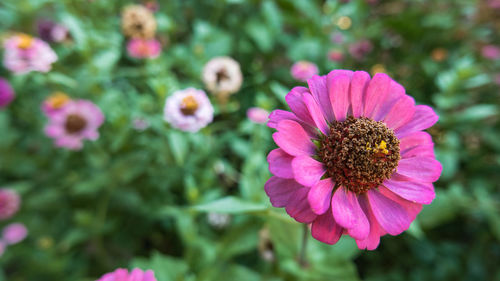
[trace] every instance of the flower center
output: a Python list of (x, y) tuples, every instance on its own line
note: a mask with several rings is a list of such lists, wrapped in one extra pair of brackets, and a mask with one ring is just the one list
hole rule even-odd
[(194, 115), (199, 106), (197, 101), (196, 100), (193, 96), (188, 96), (182, 99), (180, 110), (185, 115)]
[(33, 41), (33, 39), (31, 36), (24, 34), (20, 34), (19, 37), (18, 48), (25, 49), (26, 49), (30, 47)]
[(65, 128), (68, 133), (73, 134), (77, 133), (81, 131), (86, 127), (87, 123), (86, 118), (85, 120), (82, 116), (75, 114), (71, 114), (67, 116), (65, 124)]
[(225, 69), (220, 69), (216, 74), (216, 83), (219, 84), (224, 80), (229, 80), (229, 78), (230, 78)]
[(325, 165), (327, 169), (326, 175), (333, 178), (338, 185), (341, 185), (358, 194), (364, 193), (371, 189), (379, 186), (384, 180), (389, 179), (394, 172), (400, 158), (400, 154), (399, 141), (392, 130), (386, 127), (382, 122), (378, 122), (365, 117), (356, 118), (349, 116), (344, 122), (335, 122), (330, 125), (330, 134), (322, 139), (319, 148), (318, 154), (319, 158)]
[(65, 105), (70, 99), (67, 95), (61, 92), (56, 92), (48, 98), (48, 104), (54, 109), (59, 109)]

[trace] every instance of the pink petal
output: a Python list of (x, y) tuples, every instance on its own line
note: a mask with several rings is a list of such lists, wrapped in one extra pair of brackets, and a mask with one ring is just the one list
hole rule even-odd
[(377, 248), (380, 242), (380, 237), (385, 234), (385, 232), (377, 221), (370, 208), (366, 195), (362, 195), (358, 198), (361, 207), (367, 216), (369, 220), (370, 228), (370, 233), (366, 239), (360, 239), (356, 240), (359, 249), (373, 250)]
[(363, 239), (367, 237), (369, 233), (370, 227), (367, 217), (361, 208), (358, 201), (357, 196), (354, 192), (349, 191), (345, 187), (341, 186), (334, 193), (331, 203), (332, 209), (332, 213), (337, 223), (345, 228), (349, 229), (349, 234), (356, 239)]
[(353, 116), (357, 118), (363, 115), (364, 105), (364, 98), (367, 87), (370, 80), (370, 75), (363, 71), (356, 71), (353, 75), (351, 83), (350, 97)]
[(330, 73), (327, 77), (327, 81), (328, 91), (332, 105), (334, 114), (337, 121), (344, 121), (346, 118), (350, 103), (349, 101), (350, 77), (343, 75), (338, 75), (334, 76)]
[(410, 158), (420, 156), (420, 157), (424, 157), (435, 158), (434, 149), (434, 144), (430, 144), (426, 145), (423, 145), (417, 146), (407, 150), (404, 151), (406, 152), (401, 153), (401, 157), (404, 158)]
[(374, 111), (373, 119), (377, 121), (383, 120), (389, 112), (400, 99), (406, 96), (404, 87), (399, 84), (393, 80), (391, 80), (389, 86), (389, 92), (386, 97), (382, 102), (382, 103), (378, 105)]
[(432, 126), (437, 122), (439, 118), (438, 116), (431, 107), (424, 105), (417, 105), (415, 108), (415, 112), (411, 120), (407, 123), (399, 128), (395, 130), (396, 135), (398, 138), (402, 138), (414, 132), (424, 130)]
[(409, 149), (413, 148), (420, 145), (424, 145), (433, 144), (431, 136), (428, 133), (419, 131), (421, 132), (416, 132), (406, 136), (400, 139), (400, 150), (401, 154), (402, 154)]
[(269, 164), (269, 169), (272, 174), (279, 177), (284, 178), (291, 179), (294, 177), (291, 163), (294, 157), (288, 154), (282, 149), (278, 148), (271, 151), (267, 157), (267, 160)]
[(380, 107), (386, 99), (390, 91), (391, 78), (385, 74), (381, 73), (377, 73), (372, 79), (369, 83), (366, 93), (364, 101), (364, 112), (363, 116), (367, 117), (372, 118), (377, 115), (378, 111)]
[(298, 190), (290, 197), (290, 200), (285, 209), (288, 214), (292, 217), (299, 222), (304, 223), (310, 223), (316, 219), (317, 215), (312, 211), (307, 199), (307, 195), (310, 188), (305, 187)]
[(430, 204), (435, 197), (434, 187), (432, 183), (424, 183), (409, 181), (398, 181), (390, 179), (384, 182), (383, 185), (391, 191), (405, 199), (418, 203), (423, 204)]
[(404, 96), (397, 101), (386, 116), (384, 122), (389, 128), (394, 130), (407, 123), (412, 117), (415, 111), (415, 103), (413, 98), (409, 96)]
[(313, 159), (309, 156), (298, 156), (293, 159), (292, 164), (293, 171), (294, 175), (296, 181), (306, 186), (312, 186), (318, 182), (326, 171), (323, 163), (317, 161)]
[(392, 200), (403, 207), (406, 211), (410, 219), (410, 221), (414, 221), (416, 217), (420, 212), (422, 209), (422, 204), (411, 202), (407, 200), (402, 198), (388, 189), (380, 185), (379, 189), (380, 193), (386, 197)]
[(304, 102), (304, 95), (310, 95), (307, 88), (303, 87), (294, 87), (285, 97), (287, 103), (292, 111), (298, 118), (304, 122), (309, 125), (314, 126), (314, 122)]
[(294, 121), (288, 120), (283, 120), (278, 123), (278, 132), (273, 134), (273, 138), (277, 145), (289, 154), (294, 156), (303, 155), (311, 155), (315, 153), (315, 147), (301, 125)]
[(392, 235), (397, 235), (401, 233), (408, 228), (411, 222), (410, 218), (407, 213), (405, 209), (394, 201), (381, 194), (380, 192), (374, 189), (370, 189), (367, 193), (371, 209), (375, 217), (379, 223), (385, 231)]
[(290, 200), (290, 197), (299, 189), (303, 187), (294, 180), (289, 179), (285, 179), (273, 176), (266, 182), (264, 188), (266, 193), (270, 199), (271, 204), (275, 207), (281, 208), (286, 206)]
[(311, 95), (307, 94), (308, 95), (304, 95), (304, 102), (308, 110), (311, 117), (312, 117), (313, 121), (317, 128), (319, 128), (323, 134), (328, 135), (329, 133), (329, 127), (323, 115), (322, 111), (314, 99)]
[(148, 270), (145, 272), (144, 279), (143, 281), (157, 281), (157, 280), (154, 275), (154, 272), (152, 270)]
[(439, 161), (433, 158), (425, 157), (415, 157), (411, 158), (405, 158), (400, 160), (398, 164), (397, 170), (397, 174), (405, 176), (421, 182), (434, 182), (438, 180), (440, 176), (442, 170), (442, 166)]
[(135, 270), (134, 268), (130, 274), (128, 281), (143, 281), (143, 277), (144, 273), (141, 269), (135, 268)]
[(331, 107), (331, 103), (328, 95), (328, 91), (326, 85), (326, 78), (321, 76), (316, 75), (307, 81), (311, 93), (321, 108), (324, 115), (329, 122), (335, 120), (334, 118), (333, 111)]
[(327, 212), (322, 215), (317, 217), (312, 224), (311, 231), (311, 235), (316, 239), (324, 243), (332, 245), (336, 243), (341, 237), (343, 228), (336, 223), (331, 213), (332, 212)]
[(308, 194), (308, 200), (311, 207), (312, 211), (319, 215), (323, 214), (329, 209), (331, 201), (332, 191), (335, 183), (330, 179), (319, 180), (315, 185), (314, 184), (311, 188)]
[(277, 129), (278, 125), (279, 122), (283, 120), (291, 120), (296, 122), (300, 124), (311, 138), (316, 137), (317, 133), (314, 128), (313, 128), (302, 121), (296, 116), (292, 112), (281, 110), (275, 110), (270, 114), (268, 124), (267, 122), (268, 127), (272, 128)]

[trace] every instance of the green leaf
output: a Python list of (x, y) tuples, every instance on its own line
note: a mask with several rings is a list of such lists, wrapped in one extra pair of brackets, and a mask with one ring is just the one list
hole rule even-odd
[(263, 211), (269, 208), (267, 205), (256, 203), (244, 201), (236, 197), (230, 196), (208, 203), (203, 204), (192, 207), (195, 210), (203, 212), (215, 212), (222, 213), (237, 214), (257, 212)]

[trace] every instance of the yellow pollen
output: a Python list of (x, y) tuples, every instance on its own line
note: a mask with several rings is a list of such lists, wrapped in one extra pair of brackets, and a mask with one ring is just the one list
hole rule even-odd
[(181, 112), (185, 115), (193, 115), (196, 111), (198, 108), (198, 103), (194, 97), (192, 96), (188, 96), (184, 98), (183, 97), (181, 104)]
[(369, 150), (373, 150), (374, 153), (379, 153), (386, 154), (386, 155), (390, 152), (387, 149), (387, 144), (386, 142), (382, 140), (380, 143), (381, 144), (376, 145), (375, 148), (372, 149), (369, 143), (367, 142), (366, 146), (366, 150), (371, 151)]
[(65, 105), (70, 99), (65, 93), (61, 92), (56, 92), (51, 95), (51, 96), (47, 98), (47, 103), (54, 109), (58, 109)]
[(33, 37), (30, 36), (26, 34), (21, 34), (17, 37), (19, 38), (19, 42), (17, 46), (22, 49), (26, 49), (30, 47), (33, 41)]

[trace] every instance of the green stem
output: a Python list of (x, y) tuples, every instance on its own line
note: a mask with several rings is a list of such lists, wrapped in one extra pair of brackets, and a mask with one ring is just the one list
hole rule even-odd
[(307, 256), (306, 258), (307, 252), (307, 245), (309, 233), (308, 225), (307, 224), (303, 224), (303, 234), (301, 248), (299, 257), (298, 262), (300, 267), (305, 268), (307, 265)]

